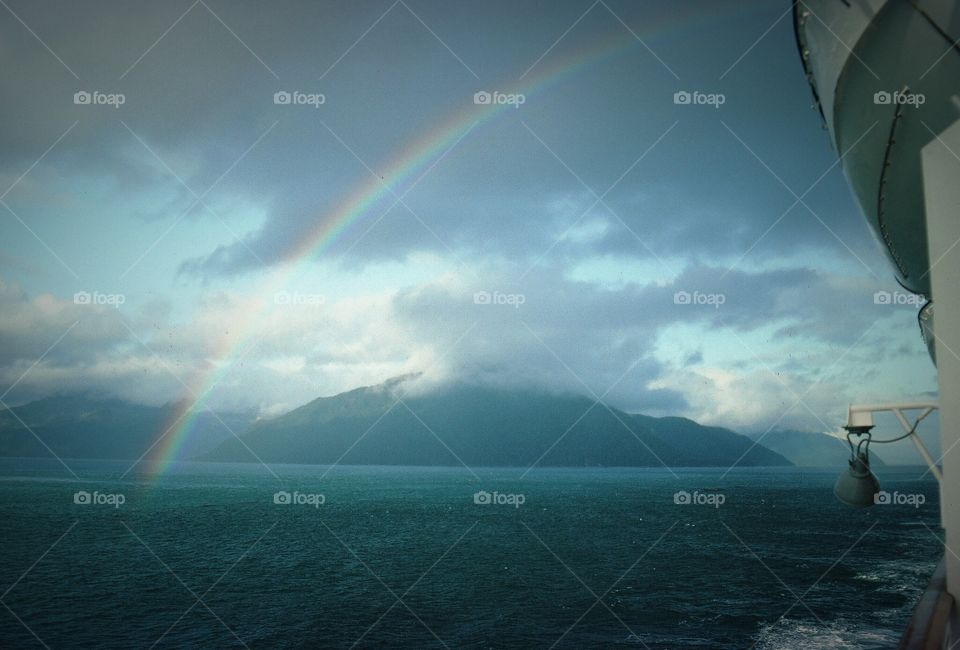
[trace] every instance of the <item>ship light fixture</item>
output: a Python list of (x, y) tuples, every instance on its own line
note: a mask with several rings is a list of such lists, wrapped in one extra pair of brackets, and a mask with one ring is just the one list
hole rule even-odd
[[(853, 507), (861, 508), (874, 505), (877, 494), (880, 490), (879, 480), (870, 468), (869, 447), (871, 443), (877, 444), (892, 443), (909, 437), (925, 461), (930, 471), (939, 482), (943, 479), (940, 469), (916, 433), (916, 429), (920, 422), (938, 407), (936, 403), (902, 403), (897, 404), (851, 405), (848, 410), (848, 420), (844, 428), (847, 432), (846, 438), (851, 452), (847, 467), (839, 476), (834, 487), (834, 495), (842, 502)], [(906, 434), (895, 438), (884, 440), (874, 440), (871, 432), (873, 428), (873, 412), (894, 412)], [(920, 410), (913, 424), (909, 423), (903, 411)]]

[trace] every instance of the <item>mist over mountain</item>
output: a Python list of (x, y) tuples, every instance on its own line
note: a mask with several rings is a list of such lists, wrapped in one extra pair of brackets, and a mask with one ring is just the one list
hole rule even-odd
[[(794, 465), (808, 467), (829, 467), (843, 468), (850, 455), (849, 448), (845, 441), (825, 433), (788, 430), (776, 430), (765, 433), (753, 434), (751, 438), (757, 440), (767, 448), (785, 457)], [(886, 464), (877, 453), (876, 446), (871, 446), (870, 451), (871, 466), (882, 466)]]
[(788, 459), (728, 429), (702, 426), (692, 420), (676, 417), (659, 418), (629, 414), (584, 397), (456, 384), (425, 393), (408, 393), (402, 377), (377, 386), (360, 388), (331, 397), (319, 398), (280, 417), (256, 422), (240, 440), (228, 439), (203, 458), (221, 461), (255, 461), (248, 447), (265, 462), (280, 463), (430, 465), (505, 466), (722, 466), (790, 465)]

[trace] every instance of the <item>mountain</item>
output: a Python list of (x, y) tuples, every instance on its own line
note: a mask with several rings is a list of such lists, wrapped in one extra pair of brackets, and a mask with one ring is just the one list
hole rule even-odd
[[(140, 405), (117, 399), (104, 399), (82, 395), (48, 397), (8, 409), (0, 409), (0, 457), (50, 457), (47, 447), (61, 458), (137, 459), (163, 434), (183, 406), (175, 403), (157, 407)], [(205, 410), (195, 418), (188, 436), (178, 454), (178, 458), (188, 458), (207, 452), (232, 435), (229, 429), (239, 433), (247, 429), (253, 418), (253, 413), (218, 413), (216, 417)], [(162, 441), (154, 449), (158, 450), (163, 447)]]
[[(797, 466), (841, 468), (850, 456), (849, 447), (845, 441), (824, 433), (786, 430), (779, 430), (751, 436), (769, 449), (781, 455)], [(875, 449), (870, 447), (871, 466), (883, 466), (884, 464), (877, 455)]]
[(407, 392), (406, 378), (398, 378), (377, 386), (360, 388), (331, 397), (319, 398), (280, 417), (256, 422), (240, 440), (227, 439), (203, 459), (222, 461), (254, 461), (251, 450), (266, 463), (432, 465), (513, 466), (614, 466), (727, 466), (790, 465), (788, 459), (727, 429), (702, 426), (690, 420), (675, 417), (659, 418), (629, 414), (582, 397), (464, 385), (456, 385), (425, 394)]

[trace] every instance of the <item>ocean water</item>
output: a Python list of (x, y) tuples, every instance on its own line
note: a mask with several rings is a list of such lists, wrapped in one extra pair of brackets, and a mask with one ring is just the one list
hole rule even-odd
[(523, 470), (449, 468), (338, 467), (273, 466), (274, 476), (260, 465), (177, 464), (161, 478), (125, 473), (125, 463), (68, 460), (79, 481), (55, 461), (5, 460), (0, 463), (0, 648), (619, 648), (888, 648), (897, 641), (941, 553), (936, 484), (916, 470), (882, 470), (880, 480), (894, 502), (859, 511), (838, 504), (831, 493), (835, 472), (792, 469), (678, 470), (654, 469), (538, 469), (523, 477)]

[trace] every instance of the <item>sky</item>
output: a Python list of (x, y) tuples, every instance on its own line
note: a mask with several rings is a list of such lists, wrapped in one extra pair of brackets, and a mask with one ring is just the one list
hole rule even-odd
[(585, 394), (631, 412), (680, 415), (752, 434), (774, 429), (834, 432), (845, 420), (847, 403), (936, 397), (936, 375), (916, 327), (917, 300), (899, 289), (890, 266), (858, 210), (816, 111), (798, 58), (787, 2), (565, 2), (255, 2), (207, 0), (64, 3), (5, 0), (0, 20), (0, 400), (11, 406), (49, 395), (83, 392), (156, 405), (178, 400), (213, 410), (249, 409), (275, 416), (315, 398), (419, 371), (426, 387), (461, 381)]

